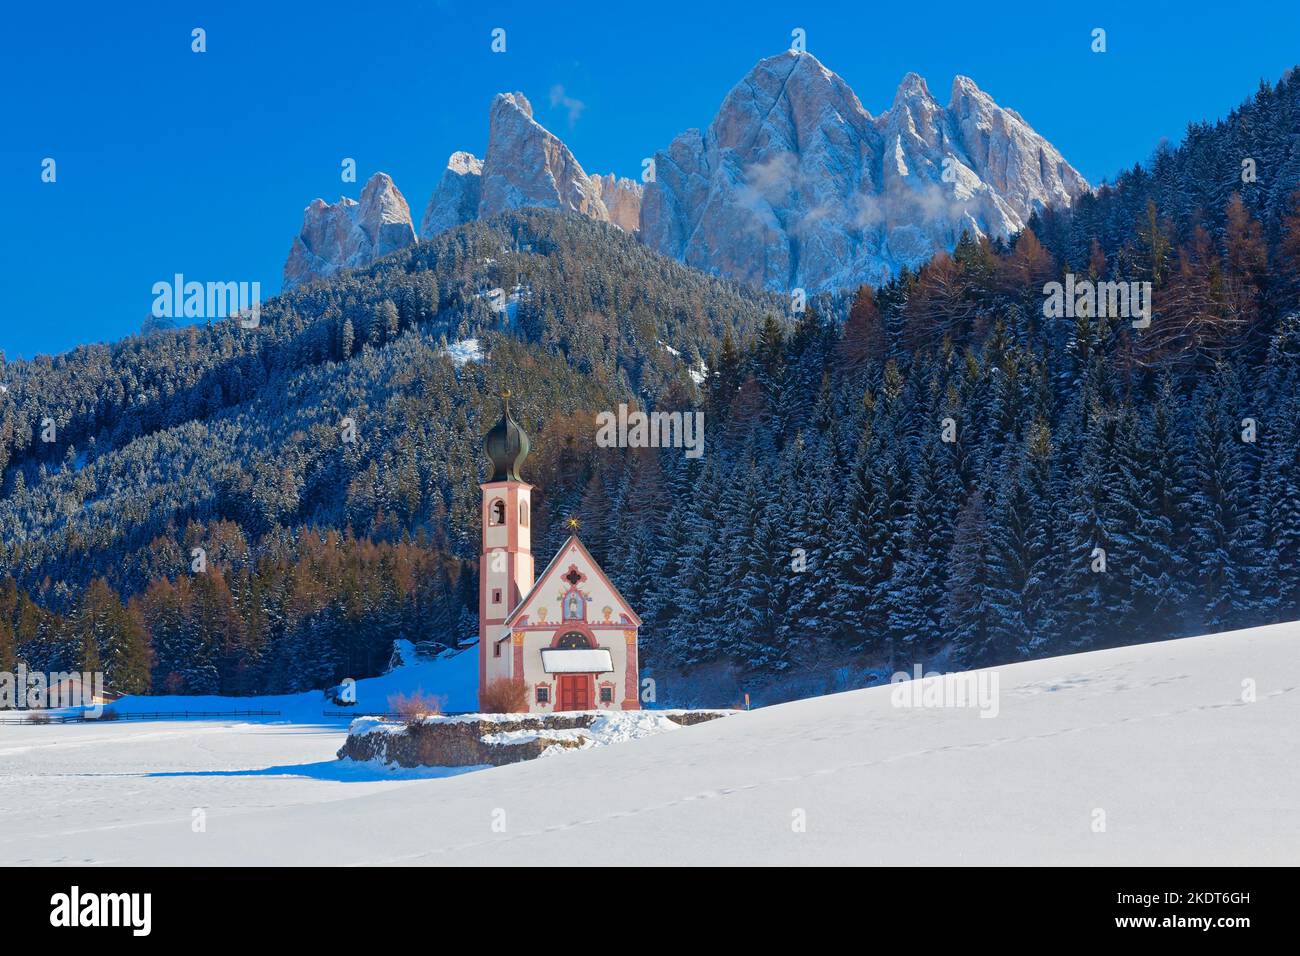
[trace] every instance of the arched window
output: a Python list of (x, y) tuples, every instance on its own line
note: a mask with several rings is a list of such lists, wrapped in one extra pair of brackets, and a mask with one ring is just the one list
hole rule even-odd
[(493, 526), (503, 525), (505, 522), (506, 511), (504, 501), (500, 498), (492, 500), (489, 511), (489, 524)]
[(560, 637), (557, 643), (557, 649), (586, 649), (590, 647), (588, 639), (581, 633), (575, 631), (566, 633)]
[(521, 500), (519, 504), (519, 522), (521, 527), (527, 527), (529, 522), (529, 509), (528, 502)]
[(581, 595), (576, 592), (570, 592), (564, 599), (563, 611), (565, 620), (582, 620), (584, 617), (584, 603)]

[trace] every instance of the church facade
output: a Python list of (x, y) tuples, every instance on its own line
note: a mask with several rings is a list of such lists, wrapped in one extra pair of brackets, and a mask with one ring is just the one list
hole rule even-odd
[(540, 576), (536, 576), (531, 546), (532, 486), (521, 478), (520, 469), (529, 452), (529, 438), (510, 415), (507, 392), (502, 418), (485, 436), (484, 445), (490, 471), (482, 485), (482, 539), (479, 604), (479, 699), (495, 680), (523, 682), (530, 712), (639, 709), (637, 640), (640, 620), (574, 533), (567, 538)]

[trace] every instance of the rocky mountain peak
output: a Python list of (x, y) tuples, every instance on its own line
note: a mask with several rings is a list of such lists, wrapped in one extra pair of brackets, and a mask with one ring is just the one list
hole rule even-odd
[(531, 104), (523, 92), (497, 94), (489, 109), (489, 143), (482, 161), (464, 152), (454, 153), (427, 207), (421, 229), (424, 239), (478, 217), (489, 217), (523, 207), (559, 208), (611, 223), (633, 234), (639, 229), (642, 185), (630, 179), (588, 174), (565, 144), (535, 119)]
[(566, 145), (533, 119), (532, 106), (523, 93), (503, 93), (494, 97), (489, 118), (489, 144), (483, 163), (479, 217), (487, 217), (528, 206), (570, 210), (607, 222), (610, 216), (600, 196), (600, 189), (585, 172)]
[(648, 245), (700, 269), (770, 288), (836, 289), (877, 283), (954, 245), (963, 231), (1001, 237), (1021, 229), (1033, 210), (1049, 204), (1067, 205), (1089, 188), (1080, 175), (1016, 113), (1000, 108), (967, 77), (956, 78), (952, 103), (945, 109), (931, 94), (924, 78), (912, 72), (904, 77), (887, 112), (873, 119), (847, 84), (810, 54), (786, 52), (761, 60), (725, 97), (721, 108), (704, 134), (688, 130), (655, 156), (657, 179), (647, 188), (642, 205), (641, 237)]
[(481, 194), (481, 184), (483, 161), (467, 152), (457, 151), (450, 156), (441, 178), (433, 193), (427, 206), (421, 223), (420, 238), (427, 239), (443, 231), (477, 218)]
[(317, 198), (305, 208), (302, 228), (293, 243), (284, 268), (283, 286), (288, 289), (315, 278), (332, 275), (342, 269), (359, 267), (384, 255), (413, 244), (416, 240), (408, 205), (390, 177), (384, 173), (375, 173), (363, 187), (360, 202), (343, 196), (334, 205)]
[(897, 89), (894, 101), (895, 106), (901, 103), (917, 99), (921, 99), (933, 101), (933, 97), (924, 78), (914, 72), (908, 72), (901, 81)]
[[(487, 151), (481, 160), (469, 152), (453, 152), (427, 205), (419, 232), (424, 239), (471, 220), (530, 206), (574, 212), (638, 234), (649, 247), (700, 269), (768, 288), (818, 291), (878, 283), (955, 245), (962, 233), (1004, 237), (1021, 229), (1034, 211), (1049, 205), (1068, 206), (1090, 188), (1080, 174), (1015, 111), (1001, 107), (967, 76), (954, 77), (949, 105), (939, 103), (919, 73), (905, 74), (887, 111), (873, 118), (846, 82), (811, 54), (785, 51), (761, 60), (729, 91), (706, 130), (688, 129), (655, 155), (655, 180), (645, 186), (630, 179), (588, 174), (568, 147), (535, 119), (532, 104), (522, 92), (499, 93), (490, 103)], [(377, 173), (362, 192), (361, 201), (312, 202), (286, 268), (286, 285), (375, 258), (413, 241), (406, 204), (389, 177)]]
[(523, 92), (498, 93), (493, 102), (493, 111), (498, 108), (507, 109), (513, 109), (521, 113), (529, 119), (533, 119), (533, 107)]

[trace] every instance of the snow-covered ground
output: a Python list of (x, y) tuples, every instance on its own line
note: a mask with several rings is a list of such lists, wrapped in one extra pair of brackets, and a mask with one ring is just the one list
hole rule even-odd
[(454, 364), (459, 367), (469, 363), (482, 362), (484, 355), (479, 338), (467, 338), (449, 344), (445, 351)]
[(888, 864), (1296, 864), (1300, 856), (1300, 623), (1119, 649), (1000, 668), (997, 717), (981, 717), (979, 709), (893, 707), (888, 686), (780, 705), (638, 740), (474, 772), (392, 772), (333, 760), (344, 733), (341, 726), (188, 722), (0, 727), (0, 863), (222, 864)]
[(358, 715), (387, 713), (392, 709), (390, 701), (398, 695), (423, 694), (440, 699), (442, 711), (449, 713), (471, 711), (477, 707), (477, 647), (429, 660), (416, 657), (407, 642), (401, 640), (410, 661), (382, 676), (357, 680), (354, 686), (355, 705), (342, 706), (329, 700), (322, 690), (295, 694), (242, 697), (194, 696), (128, 696), (112, 703), (109, 708), (122, 714), (186, 711), (193, 712), (278, 711), (281, 720), (307, 724), (338, 723), (324, 718), (325, 714), (354, 713)]

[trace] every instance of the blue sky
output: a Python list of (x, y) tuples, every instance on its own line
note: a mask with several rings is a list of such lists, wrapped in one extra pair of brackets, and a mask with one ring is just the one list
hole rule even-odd
[[(523, 90), (540, 120), (569, 144), (587, 171), (639, 176), (642, 160), (686, 127), (707, 125), (728, 90), (761, 58), (787, 48), (793, 27), (806, 30), (809, 51), (846, 79), (873, 115), (887, 108), (902, 74), (916, 70), (945, 103), (953, 74), (968, 74), (1001, 104), (1017, 110), (1093, 183), (1147, 156), (1162, 137), (1180, 141), (1188, 121), (1218, 118), (1254, 91), (1260, 78), (1275, 80), (1300, 58), (1300, 4), (1142, 3), (953, 3), (609, 3), (605, 4), (316, 2), (299, 4), (223, 2), (10, 4), (0, 44), (0, 171), (7, 222), (0, 234), (0, 347), (11, 360), (137, 332), (152, 303), (151, 285), (181, 271), (191, 280), (261, 281), (264, 298), (278, 290), (283, 263), (308, 201), (351, 194), (377, 169), (391, 173), (418, 219), (451, 150), (486, 148), (488, 104), (496, 91)], [(340, 182), (342, 158), (357, 159), (358, 184)], [(1107, 29), (1108, 52), (1090, 53), (1092, 28)], [(190, 52), (193, 27), (207, 30), (207, 53)], [(57, 183), (40, 182), (43, 158), (57, 161)], [(506, 29), (507, 53), (489, 50), (494, 27)], [(551, 101), (555, 87), (581, 106)]]

